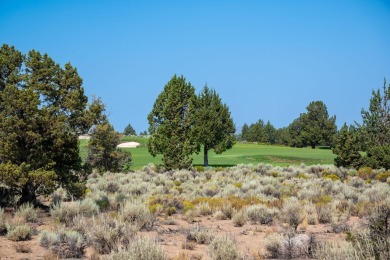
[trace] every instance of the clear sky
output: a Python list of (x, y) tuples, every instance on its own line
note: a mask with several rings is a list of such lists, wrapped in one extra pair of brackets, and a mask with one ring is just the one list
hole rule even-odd
[(276, 0), (230, 1), (107, 1), (90, 0), (38, 1), (0, 0), (0, 44), (6, 43), (25, 53), (32, 49), (46, 53), (60, 64), (71, 62), (84, 80), (84, 87), (88, 96), (100, 96), (106, 104), (110, 120), (117, 131), (122, 131), (129, 122), (139, 132), (148, 129), (147, 117), (157, 96), (174, 74), (183, 75), (200, 91), (206, 83), (217, 91), (230, 108), (234, 120), (239, 130), (244, 123), (253, 123), (260, 119), (269, 120), (277, 127), (286, 126), (306, 110), (306, 106), (312, 101), (321, 100), (327, 105), (330, 115), (336, 114), (338, 125), (361, 120), (360, 110), (368, 107), (372, 89), (382, 88), (385, 76), (390, 81), (390, 1), (371, 0), (363, 1), (280, 1)]

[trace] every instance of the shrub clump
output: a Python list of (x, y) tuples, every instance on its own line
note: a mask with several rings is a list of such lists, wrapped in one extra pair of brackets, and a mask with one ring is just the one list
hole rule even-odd
[(216, 260), (234, 260), (239, 259), (239, 255), (238, 250), (236, 244), (234, 240), (231, 236), (217, 236), (211, 243), (208, 248), (209, 250), (209, 255), (211, 259)]
[(274, 218), (278, 213), (279, 211), (275, 208), (269, 208), (262, 204), (258, 204), (260, 205), (253, 205), (248, 207), (246, 211), (249, 219), (252, 223), (268, 224), (272, 223)]
[(189, 229), (187, 235), (187, 240), (190, 241), (195, 241), (199, 244), (210, 244), (210, 243), (214, 237), (214, 236), (209, 228), (196, 224)]
[(298, 225), (302, 223), (304, 219), (304, 213), (301, 205), (296, 197), (292, 197), (285, 201), (283, 208), (281, 212), (281, 218), (286, 222), (295, 230), (297, 230)]
[(128, 224), (108, 217), (104, 215), (104, 216), (98, 219), (94, 219), (93, 223), (87, 232), (88, 239), (95, 250), (101, 254), (108, 254), (112, 252), (117, 252), (121, 246), (123, 248), (128, 248), (130, 242), (135, 236), (137, 232), (137, 228)]
[(232, 218), (232, 223), (233, 221), (234, 226), (238, 227), (242, 227), (246, 222), (248, 217), (247, 216), (246, 212), (244, 210), (240, 210), (239, 212), (235, 214)]
[(31, 239), (32, 234), (32, 230), (31, 227), (25, 224), (23, 225), (17, 225), (15, 226), (11, 225), (7, 225), (7, 239), (14, 241), (23, 241)]
[(119, 251), (120, 252), (111, 253), (110, 259), (115, 260), (120, 260), (124, 259), (131, 260), (164, 260), (168, 259), (160, 245), (154, 241), (149, 238), (139, 238), (132, 242), (128, 249)]
[(34, 223), (36, 223), (38, 219), (38, 216), (37, 211), (31, 203), (24, 203), (26, 204), (22, 204), (16, 212), (15, 215), (15, 217), (22, 218), (27, 222)]
[(93, 200), (89, 199), (84, 199), (86, 200), (78, 201), (66, 202), (59, 204), (53, 206), (50, 211), (51, 215), (55, 220), (65, 224), (66, 226), (70, 226), (73, 224), (73, 220), (76, 216), (80, 215), (88, 217), (95, 215), (99, 212), (99, 208)]
[(124, 221), (126, 221), (133, 225), (137, 226), (138, 228), (139, 229), (143, 229), (150, 230), (153, 228), (155, 220), (156, 220), (156, 216), (149, 211), (148, 207), (141, 202), (139, 201), (130, 201), (126, 203), (125, 203), (121, 209), (120, 211), (120, 215)]
[(51, 250), (55, 253), (61, 258), (82, 258), (84, 254), (85, 246), (86, 248), (86, 243), (81, 234), (75, 231), (66, 231), (62, 230), (55, 233), (44, 231), (41, 232), (39, 236), (39, 241), (38, 239), (40, 245), (47, 248)]

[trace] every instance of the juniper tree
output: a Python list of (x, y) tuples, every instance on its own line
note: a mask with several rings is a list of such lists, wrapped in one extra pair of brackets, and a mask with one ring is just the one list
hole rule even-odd
[(196, 103), (195, 122), (193, 127), (196, 133), (198, 143), (203, 146), (203, 150), (204, 166), (208, 166), (208, 152), (211, 148), (219, 155), (228, 149), (232, 148), (235, 141), (234, 132), (235, 134), (235, 127), (228, 108), (226, 104), (222, 103), (221, 99), (214, 89), (209, 89), (206, 85), (196, 99)]
[(57, 185), (62, 185), (70, 189), (76, 187), (80, 177), (81, 163), (78, 145), (78, 135), (87, 132), (93, 124), (97, 123), (101, 118), (102, 109), (100, 100), (96, 100), (88, 107), (87, 101), (82, 85), (82, 81), (76, 69), (69, 63), (65, 64), (63, 68), (57, 64), (46, 54), (42, 54), (33, 50), (24, 55), (13, 47), (4, 44), (0, 49), (0, 181), (2, 189), (7, 189), (10, 195), (21, 195), (23, 201), (34, 201), (38, 194), (46, 194)]
[(321, 144), (331, 146), (334, 135), (336, 134), (337, 128), (336, 123), (335, 125), (336, 116), (329, 117), (326, 105), (321, 101), (313, 101), (308, 105), (307, 109), (307, 113), (304, 113), (290, 125), (290, 131), (292, 146), (303, 147), (309, 145), (313, 150), (316, 146)]
[(149, 152), (153, 157), (161, 153), (164, 166), (168, 169), (183, 169), (192, 167), (192, 160), (191, 155), (198, 150), (198, 146), (193, 128), (194, 119), (193, 114), (195, 107), (195, 98), (194, 87), (181, 76), (174, 75), (170, 81), (165, 85), (163, 90), (158, 96), (148, 117), (150, 138), (148, 145)]
[(115, 131), (112, 125), (107, 122), (105, 122), (95, 126), (91, 132), (91, 138), (88, 144), (88, 150), (87, 161), (92, 167), (97, 169), (101, 172), (108, 171), (115, 172), (126, 171), (130, 170), (131, 162), (131, 154), (116, 147), (120, 142), (120, 134)]
[(338, 156), (334, 159), (336, 167), (351, 167), (358, 168), (363, 162), (362, 157), (359, 152), (360, 148), (357, 130), (354, 126), (348, 127), (345, 122), (344, 124), (338, 133), (336, 134), (334, 142), (334, 146), (332, 152)]
[(382, 93), (379, 89), (375, 91), (372, 91), (372, 96), (370, 100), (370, 105), (368, 110), (362, 109), (361, 114), (362, 115), (363, 123), (361, 126), (363, 131), (367, 134), (368, 140), (370, 146), (377, 146), (390, 145), (390, 83), (387, 87), (385, 79), (384, 82)]
[(136, 135), (136, 131), (134, 129), (131, 125), (132, 124), (128, 124), (125, 128), (123, 132), (124, 135)]

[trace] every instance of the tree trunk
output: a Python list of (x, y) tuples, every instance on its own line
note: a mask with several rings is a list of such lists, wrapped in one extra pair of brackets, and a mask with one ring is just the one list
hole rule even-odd
[(204, 146), (204, 167), (207, 167), (208, 165), (208, 150), (207, 146)]
[(30, 202), (34, 204), (36, 203), (36, 195), (34, 189), (28, 184), (27, 184), (22, 188), (22, 192), (21, 197), (19, 202), (22, 203)]

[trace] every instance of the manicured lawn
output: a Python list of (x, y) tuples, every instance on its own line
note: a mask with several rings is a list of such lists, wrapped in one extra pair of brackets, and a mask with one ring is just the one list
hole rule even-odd
[[(209, 165), (216, 167), (233, 166), (241, 163), (248, 164), (253, 164), (264, 163), (281, 166), (296, 165), (303, 163), (307, 165), (320, 164), (333, 164), (333, 160), (336, 156), (328, 149), (294, 148), (280, 146), (264, 145), (248, 143), (236, 143), (236, 145), (231, 149), (219, 155), (215, 154), (212, 150), (209, 153)], [(122, 148), (131, 152), (133, 160), (133, 169), (139, 169), (150, 163), (158, 164), (161, 163), (161, 156), (153, 157), (148, 153), (147, 146), (147, 138), (141, 137), (136, 137), (126, 136), (122, 138), (122, 142), (133, 141), (141, 143), (141, 146), (137, 148)], [(86, 147), (89, 140), (80, 140), (80, 153), (83, 159), (86, 157)], [(194, 165), (203, 165), (203, 154), (199, 153), (198, 155), (194, 155)]]

